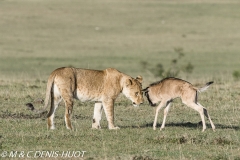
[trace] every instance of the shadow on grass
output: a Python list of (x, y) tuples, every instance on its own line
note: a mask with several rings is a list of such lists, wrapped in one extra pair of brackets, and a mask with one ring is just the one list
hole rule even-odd
[[(185, 122), (187, 123), (171, 123), (165, 124), (165, 128), (170, 127), (178, 127), (195, 128), (202, 128), (202, 123), (201, 121), (197, 123)], [(229, 129), (240, 130), (240, 126), (231, 125), (215, 124), (216, 129)], [(153, 123), (146, 123), (148, 124), (144, 124), (139, 126), (120, 126), (120, 128), (151, 128), (153, 127)], [(211, 128), (211, 125), (210, 124), (206, 124), (207, 126), (207, 128)], [(157, 124), (157, 128), (159, 128), (160, 130), (161, 124)]]
[[(40, 114), (30, 114), (18, 113), (14, 113), (7, 111), (1, 111), (0, 116), (0, 118), (5, 119), (46, 119), (47, 117), (47, 111)], [(165, 125), (165, 129), (167, 127), (177, 127), (196, 128), (202, 128), (202, 123), (201, 121), (197, 123), (185, 122), (187, 123), (169, 123)], [(229, 129), (240, 130), (240, 126), (231, 125), (215, 124), (217, 130), (218, 129)], [(144, 124), (137, 126), (118, 126), (121, 128), (152, 128), (153, 124), (154, 123), (146, 123), (148, 124)], [(72, 118), (75, 119), (79, 119), (83, 120), (85, 119), (89, 119), (92, 117), (81, 115), (73, 115)], [(161, 128), (161, 124), (157, 124), (157, 128)], [(207, 128), (211, 128), (211, 126), (210, 124), (206, 124), (207, 126)], [(56, 116), (55, 116), (56, 119), (62, 117)]]
[[(47, 117), (47, 112), (49, 111), (42, 112), (44, 113), (27, 114), (22, 112), (20, 113), (16, 113), (6, 110), (8, 111), (1, 111), (0, 114), (0, 118), (5, 119), (46, 119)], [(91, 119), (91, 117), (90, 116), (86, 116), (79, 114), (81, 115), (72, 115), (72, 119), (80, 119), (82, 120), (87, 119)], [(59, 119), (57, 118), (62, 119), (62, 116), (60, 116), (56, 115), (55, 118), (57, 119)]]
[(5, 119), (45, 119), (47, 116), (47, 112), (44, 112), (40, 114), (33, 114), (17, 113), (13, 113), (9, 111), (1, 111), (0, 116), (0, 118)]

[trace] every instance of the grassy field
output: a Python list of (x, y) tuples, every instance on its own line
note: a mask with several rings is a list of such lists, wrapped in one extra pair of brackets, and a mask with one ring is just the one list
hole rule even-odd
[[(132, 159), (136, 160), (151, 159), (224, 159), (236, 160), (240, 158), (240, 82), (233, 79), (232, 75), (233, 71), (240, 71), (240, 31), (240, 3), (236, 1), (220, 0), (174, 1), (114, 0), (91, 1), (77, 0), (64, 1), (60, 0), (0, 0), (0, 117), (0, 159), (12, 159), (35, 158), (43, 152), (42, 159), (78, 159), (84, 154), (83, 159)], [(115, 123), (122, 129), (114, 131), (107, 130), (107, 123), (104, 113), (102, 121), (102, 130), (91, 130), (94, 103), (90, 102), (84, 103), (75, 101), (72, 119), (74, 130), (70, 131), (66, 129), (63, 116), (64, 110), (64, 105), (57, 110), (56, 117), (56, 130), (47, 131), (46, 122), (46, 115), (37, 115), (26, 109), (25, 103), (32, 102), (39, 108), (43, 106), (33, 101), (39, 98), (44, 98), (47, 78), (54, 69), (64, 66), (72, 66), (81, 68), (100, 69), (112, 67), (132, 76), (142, 75), (144, 79), (143, 87), (159, 79), (153, 76), (151, 69), (160, 63), (166, 68), (170, 67), (171, 61), (177, 57), (176, 48), (183, 49), (184, 56), (179, 63), (180, 67), (191, 61), (194, 67), (193, 73), (187, 75), (181, 71), (178, 77), (186, 79), (198, 87), (213, 79), (214, 83), (208, 91), (200, 95), (199, 100), (208, 110), (216, 127), (216, 133), (211, 130), (209, 121), (207, 121), (207, 129), (203, 134), (201, 130), (200, 117), (197, 112), (181, 104), (179, 100), (175, 101), (167, 119), (165, 131), (154, 131), (152, 127), (154, 116), (154, 108), (150, 107), (146, 102), (138, 108), (131, 107), (131, 102), (120, 94), (115, 104)], [(50, 158), (45, 155), (43, 151), (53, 152)], [(142, 62), (147, 62), (149, 70), (142, 67)], [(162, 120), (162, 111), (157, 125), (160, 127)]]

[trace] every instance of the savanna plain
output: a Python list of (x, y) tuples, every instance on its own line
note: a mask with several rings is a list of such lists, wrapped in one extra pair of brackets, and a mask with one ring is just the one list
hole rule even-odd
[[(240, 72), (240, 9), (240, 2), (233, 0), (194, 0), (171, 1), (143, 0), (104, 0), (100, 1), (92, 0), (71, 0), (67, 1), (59, 0), (0, 0), (0, 155), (1, 159), (125, 159), (135, 160), (170, 159), (213, 159), (240, 160), (240, 154)], [(74, 110), (72, 115), (73, 131), (67, 130), (64, 121), (64, 103), (60, 104), (55, 116), (56, 130), (47, 130), (46, 114), (36, 114), (27, 109), (25, 104), (31, 102), (39, 109), (43, 107), (41, 99), (44, 99), (47, 79), (51, 72), (55, 69), (64, 66), (71, 66), (79, 68), (102, 69), (110, 67), (115, 68), (133, 77), (140, 75), (144, 78), (143, 89), (151, 83), (162, 79), (161, 75), (155, 74), (161, 65), (166, 70), (172, 68), (179, 70), (177, 77), (184, 79), (199, 87), (210, 81), (215, 81), (207, 91), (199, 95), (199, 102), (206, 107), (216, 127), (215, 133), (211, 128), (209, 121), (205, 118), (208, 128), (202, 133), (201, 118), (197, 112), (182, 104), (179, 98), (175, 100), (168, 115), (165, 130), (159, 131), (164, 111), (160, 111), (157, 130), (152, 130), (155, 108), (150, 107), (146, 98), (144, 103), (138, 107), (133, 107), (128, 99), (120, 94), (115, 103), (115, 124), (121, 130), (108, 130), (105, 114), (102, 115), (102, 130), (95, 130), (91, 129), (94, 102), (74, 101)], [(56, 152), (60, 155), (46, 156), (46, 152)], [(189, 63), (191, 70), (181, 69)], [(83, 157), (79, 156), (77, 151), (85, 152)], [(71, 156), (74, 151), (77, 152), (77, 157)], [(70, 153), (62, 156), (61, 152)]]

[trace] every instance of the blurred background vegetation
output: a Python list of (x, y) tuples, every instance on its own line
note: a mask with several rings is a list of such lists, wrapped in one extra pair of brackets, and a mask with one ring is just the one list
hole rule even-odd
[(97, 1), (92, 0), (88, 1), (77, 0), (65, 1), (49, 0), (51, 1), (30, 1), (26, 0), (14, 1), (5, 0), (0, 2), (0, 31), (1, 35), (0, 40), (0, 79), (14, 80), (25, 79), (47, 79), (48, 75), (56, 68), (64, 66), (72, 66), (81, 68), (100, 69), (104, 69), (110, 67), (116, 68), (134, 77), (140, 74), (144, 77), (147, 82), (156, 80), (165, 76), (176, 76), (192, 80), (204, 77), (205, 79), (232, 78), (239, 79), (240, 63), (239, 65), (240, 53), (240, 34), (239, 30), (240, 26), (240, 5), (238, 1), (218, 1), (214, 0), (206, 1), (159, 1), (113, 1), (109, 0)]

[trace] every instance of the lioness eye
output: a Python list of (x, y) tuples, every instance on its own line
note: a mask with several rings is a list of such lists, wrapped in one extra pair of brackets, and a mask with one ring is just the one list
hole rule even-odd
[(135, 94), (137, 97), (139, 93), (137, 92)]

